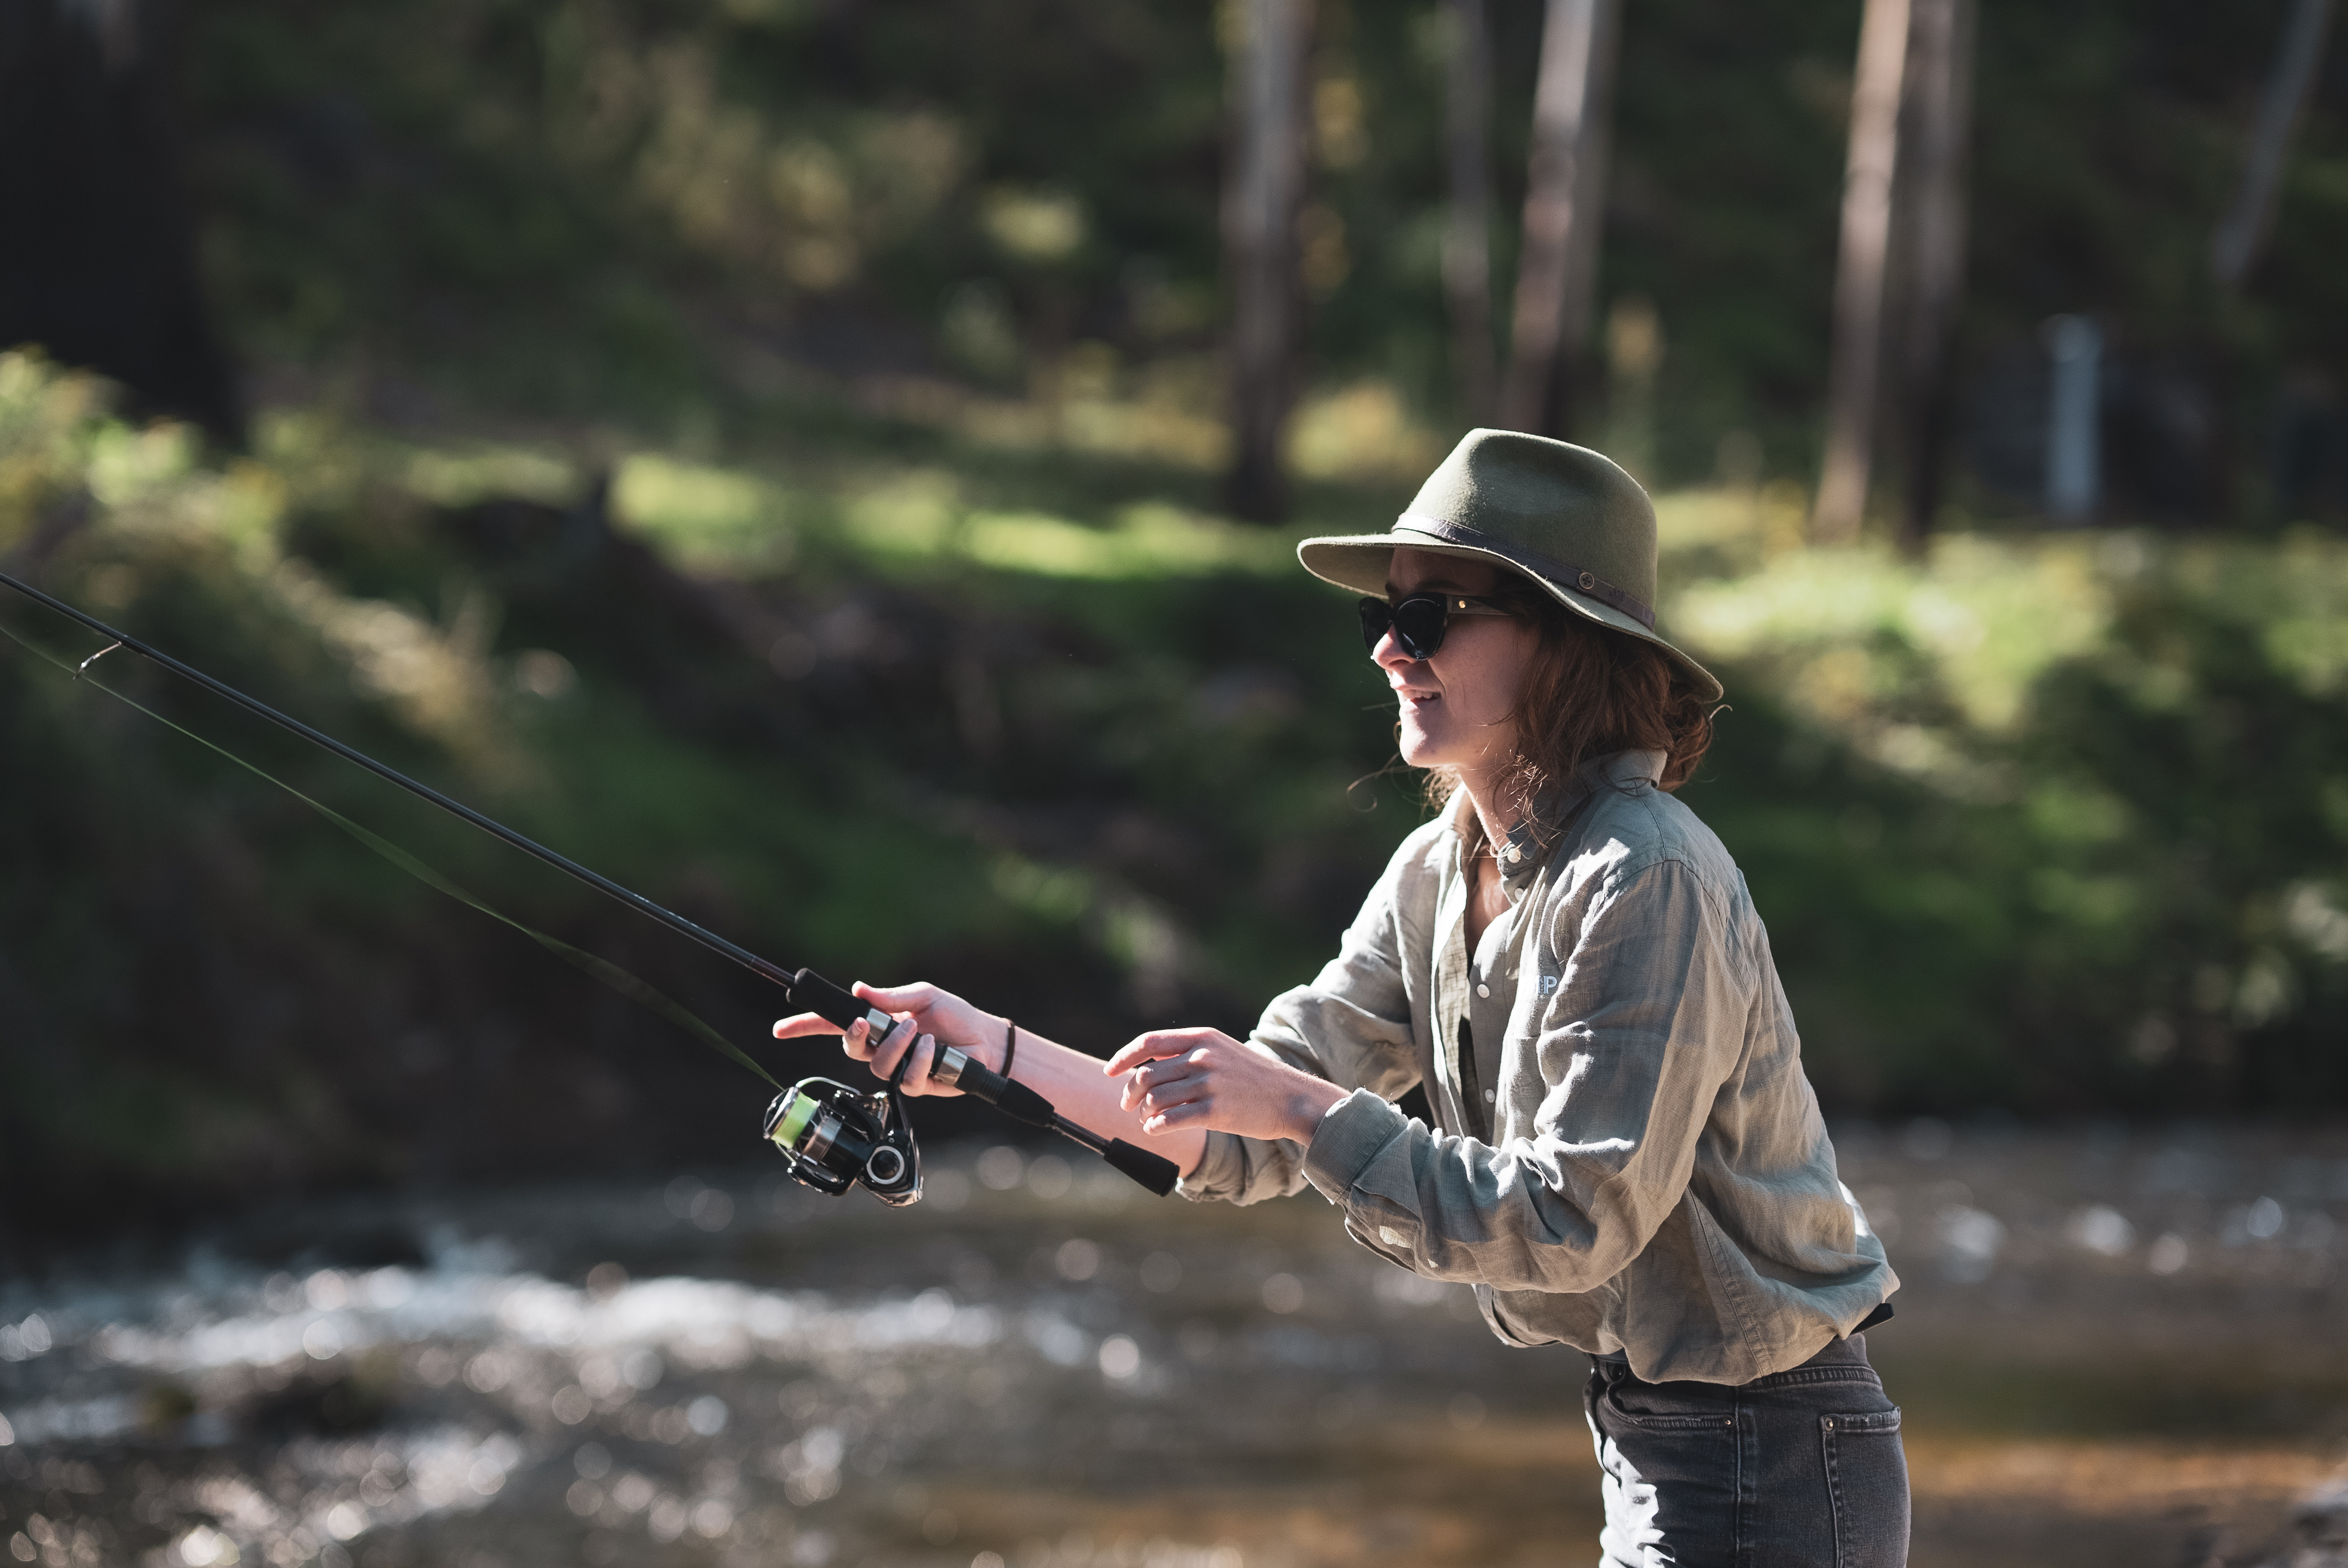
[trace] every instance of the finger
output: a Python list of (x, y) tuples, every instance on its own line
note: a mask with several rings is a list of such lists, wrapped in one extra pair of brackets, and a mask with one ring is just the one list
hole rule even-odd
[(1142, 1097), (1153, 1088), (1187, 1074), (1189, 1071), (1185, 1059), (1170, 1058), (1146, 1064), (1128, 1072), (1121, 1094), (1120, 1107), (1130, 1112), (1139, 1104)]
[(909, 1095), (949, 1096), (959, 1091), (939, 1084), (931, 1075), (938, 1059), (940, 1050), (934, 1035), (922, 1033), (914, 1040), (910, 1049), (916, 1054), (901, 1084), (901, 1091)]
[(929, 1077), (929, 1070), (934, 1060), (933, 1037), (926, 1033), (915, 1033), (905, 1048), (911, 1057), (899, 1081), (900, 1091), (907, 1095), (913, 1096), (936, 1093), (937, 1089)]
[(1138, 1036), (1117, 1051), (1105, 1065), (1104, 1071), (1112, 1074), (1130, 1071), (1142, 1063), (1180, 1054), (1189, 1048), (1196, 1031), (1189, 1030), (1154, 1031)]
[(1209, 1108), (1204, 1102), (1192, 1102), (1171, 1106), (1163, 1112), (1148, 1116), (1140, 1124), (1142, 1131), (1151, 1134), (1162, 1134), (1204, 1120), (1210, 1113)]
[(1140, 1097), (1137, 1107), (1146, 1119), (1159, 1115), (1178, 1105), (1205, 1105), (1212, 1099), (1211, 1086), (1202, 1079), (1192, 1077), (1153, 1088)]
[(858, 1020), (842, 1035), (843, 1050), (852, 1059), (868, 1061), (872, 1058), (869, 1027), (863, 1020)]
[(814, 1034), (840, 1033), (839, 1027), (813, 1013), (804, 1013), (777, 1021), (773, 1027), (773, 1036), (778, 1039), (788, 1039)]
[(894, 1028), (878, 1043), (870, 1058), (871, 1071), (884, 1081), (893, 1073), (898, 1064), (920, 1037), (912, 1028)]

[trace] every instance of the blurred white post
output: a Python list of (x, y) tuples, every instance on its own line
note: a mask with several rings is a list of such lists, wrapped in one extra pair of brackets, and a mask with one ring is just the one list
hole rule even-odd
[(1474, 424), (1483, 425), (1493, 417), (1495, 393), (1494, 345), (1492, 338), (1489, 234), (1492, 200), (1488, 144), (1491, 66), (1485, 0), (1445, 0), (1444, 14), (1447, 21), (1447, 128), (1448, 207), (1442, 254), (1442, 272), (1451, 313), (1455, 368), (1463, 404)]
[(2091, 520), (2100, 502), (2100, 459), (2099, 424), (2102, 333), (2095, 322), (2084, 316), (2062, 315), (2048, 323), (2045, 334), (2052, 369), (2046, 435), (2044, 503), (2051, 521), (2074, 527)]
[(1899, 117), (1910, 26), (1910, 0), (1867, 0), (1860, 34), (1853, 98), (1834, 301), (1826, 450), (1813, 521), (1814, 535), (1822, 543), (1849, 543), (1857, 540), (1868, 496), (1877, 415), (1877, 391), (1881, 365), (1886, 268), (1890, 228), (1892, 187), (1899, 150)]
[(2239, 284), (2249, 272), (2271, 230), (2282, 167), (2291, 137), (2305, 108), (2322, 54), (2332, 10), (2332, 0), (2294, 0), (2264, 93), (2232, 204), (2212, 238), (2210, 258), (2216, 280), (2229, 288)]
[(1533, 134), (1510, 332), (1510, 354), (1498, 415), (1502, 426), (1540, 435), (1560, 432), (1570, 423), (1571, 370), (1590, 334), (1609, 144), (1610, 104), (1620, 0), (1548, 0), (1536, 90)]
[(1238, 0), (1226, 14), (1240, 36), (1230, 40), (1233, 137), (1221, 215), (1233, 302), (1230, 376), (1233, 450), (1226, 497), (1235, 514), (1253, 521), (1277, 520), (1286, 512), (1287, 492), (1282, 460), (1282, 436), (1297, 393), (1296, 354), (1301, 311), (1297, 229), (1304, 193), (1305, 148), (1304, 81), (1311, 0)]

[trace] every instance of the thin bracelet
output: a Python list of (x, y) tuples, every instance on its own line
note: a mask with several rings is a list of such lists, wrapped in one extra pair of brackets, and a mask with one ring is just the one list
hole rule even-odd
[(999, 1074), (1006, 1080), (1010, 1080), (1016, 1044), (1017, 1028), (1014, 1022), (1006, 1018), (1006, 1040), (1004, 1059)]

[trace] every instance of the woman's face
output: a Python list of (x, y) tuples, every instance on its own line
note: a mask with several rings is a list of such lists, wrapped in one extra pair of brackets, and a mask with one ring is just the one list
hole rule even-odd
[[(1413, 660), (1399, 645), (1390, 629), (1372, 651), (1399, 700), (1401, 757), (1411, 766), (1453, 765), (1472, 772), (1500, 765), (1514, 753), (1517, 728), (1510, 716), (1540, 638), (1533, 622), (1514, 617), (1455, 615), (1448, 620), (1442, 644), (1428, 660)], [(1420, 591), (1489, 596), (1508, 584), (1501, 570), (1488, 563), (1405, 547), (1395, 548), (1387, 578), (1387, 597), (1394, 603)]]

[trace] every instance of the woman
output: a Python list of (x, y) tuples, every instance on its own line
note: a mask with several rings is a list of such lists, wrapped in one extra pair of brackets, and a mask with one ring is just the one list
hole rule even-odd
[[(1897, 1422), (1856, 1330), (1883, 1316), (1897, 1281), (1837, 1170), (1761, 923), (1725, 848), (1670, 792), (1692, 775), (1708, 743), (1719, 682), (1653, 631), (1655, 530), (1652, 505), (1630, 477), (1598, 454), (1537, 436), (1472, 431), (1386, 534), (1304, 541), (1306, 569), (1362, 593), (1365, 637), (1397, 698), (1403, 760), (1429, 771), (1444, 809), (1406, 838), (1322, 974), (1273, 1001), (1247, 1042), (1200, 1028), (1143, 1034), (1104, 1065), (926, 985), (856, 989), (876, 1006), (1033, 1085), (1080, 1124), (1147, 1132), (1181, 1170), (1184, 1195), (1245, 1203), (1315, 1185), (1365, 1246), (1420, 1275), (1472, 1284), (1488, 1326), (1510, 1345), (1568, 1345), (1593, 1358), (1584, 1403), (1604, 1473), (1606, 1563), (1895, 1565), (1906, 1560), (1909, 1495)], [(887, 1074), (911, 1036), (894, 1032), (878, 1061), (860, 1023), (845, 1049)], [(1426, 1089), (1436, 1125), (1407, 1119), (1391, 1102), (1416, 1084)], [(830, 1030), (810, 1015), (778, 1023), (778, 1037)]]

